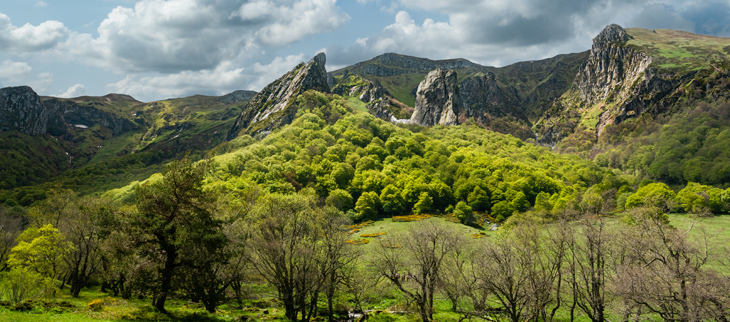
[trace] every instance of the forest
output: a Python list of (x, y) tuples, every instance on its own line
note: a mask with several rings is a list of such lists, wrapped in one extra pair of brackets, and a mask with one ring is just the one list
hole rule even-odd
[[(38, 316), (65, 315), (78, 320), (192, 320), (228, 321), (261, 320), (316, 321), (610, 321), (622, 320), (725, 321), (730, 318), (730, 280), (726, 249), (728, 234), (718, 229), (730, 208), (730, 191), (723, 170), (728, 136), (720, 124), (727, 119), (728, 106), (699, 106), (684, 117), (638, 131), (631, 142), (604, 142), (605, 150), (592, 160), (577, 153), (560, 153), (467, 123), (455, 127), (395, 125), (374, 117), (341, 96), (308, 91), (298, 97), (297, 119), (263, 138), (243, 135), (210, 151), (205, 157), (189, 156), (169, 163), (163, 172), (118, 189), (85, 193), (58, 185), (49, 188), (41, 199), (26, 207), (6, 202), (0, 213), (0, 317), (21, 321)], [(87, 294), (99, 295), (86, 304)]]

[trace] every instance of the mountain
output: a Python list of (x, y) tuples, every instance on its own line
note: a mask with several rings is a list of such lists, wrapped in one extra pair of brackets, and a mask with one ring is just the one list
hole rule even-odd
[(430, 71), (438, 68), (453, 70), (457, 76), (459, 92), (464, 118), (471, 118), (484, 127), (503, 133), (508, 133), (523, 139), (535, 138), (531, 130), (532, 124), (540, 118), (545, 110), (551, 107), (553, 101), (569, 89), (574, 80), (580, 66), (587, 57), (588, 52), (574, 54), (560, 55), (549, 59), (517, 63), (502, 68), (482, 66), (464, 59), (438, 60), (438, 61), (389, 53), (330, 73), (332, 92), (342, 95), (359, 96), (376, 116), (386, 119), (409, 119), (415, 108), (418, 85)]
[(701, 102), (714, 103), (728, 98), (730, 63), (730, 39), (698, 35), (680, 31), (666, 30), (624, 29), (617, 25), (609, 25), (595, 38), (587, 60), (582, 64), (573, 84), (536, 123), (534, 128), (539, 137), (539, 141), (545, 144), (554, 145), (573, 133), (588, 131), (597, 139), (606, 133), (608, 128), (631, 119), (646, 117), (652, 118), (662, 115), (670, 115)]

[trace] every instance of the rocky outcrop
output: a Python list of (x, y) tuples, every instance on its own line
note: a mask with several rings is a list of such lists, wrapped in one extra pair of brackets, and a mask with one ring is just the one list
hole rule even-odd
[(241, 133), (252, 134), (269, 131), (292, 122), (296, 114), (295, 100), (298, 95), (309, 89), (325, 92), (329, 92), (328, 78), (325, 68), (326, 58), (324, 53), (319, 53), (309, 62), (299, 64), (292, 70), (277, 80), (268, 85), (264, 89), (251, 99), (236, 120), (233, 126), (228, 133), (226, 139), (231, 140), (235, 138)]
[(36, 135), (46, 133), (48, 120), (49, 116), (49, 112), (42, 103), (39, 96), (28, 86), (22, 86), (18, 87), (9, 87), (0, 89), (0, 132), (15, 130), (31, 135)]
[(461, 100), (459, 94), (456, 71), (437, 69), (430, 72), (422, 82), (418, 86), (415, 110), (410, 119), (410, 123), (427, 126), (438, 125), (454, 125), (458, 124), (457, 118), (461, 112)]
[(692, 76), (662, 75), (656, 74), (651, 66), (653, 58), (625, 44), (633, 38), (625, 29), (615, 24), (608, 26), (595, 38), (588, 58), (579, 70), (572, 88), (562, 96), (537, 124), (538, 131), (541, 137), (540, 142), (552, 145), (571, 133), (579, 126), (586, 130), (595, 131), (596, 136), (600, 136), (607, 125), (619, 123), (630, 117), (638, 116), (651, 107), (660, 104), (670, 104), (662, 101), (676, 91), (685, 77)]

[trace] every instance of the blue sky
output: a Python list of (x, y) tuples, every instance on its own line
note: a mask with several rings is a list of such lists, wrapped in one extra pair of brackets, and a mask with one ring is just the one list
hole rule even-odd
[(719, 36), (730, 37), (730, 5), (729, 1), (627, 0), (324, 0), (31, 0), (0, 2), (0, 87), (30, 85), (41, 95), (70, 97), (123, 92), (145, 102), (197, 94), (220, 95), (239, 89), (259, 90), (302, 61), (306, 61), (319, 51), (327, 52), (329, 71), (388, 52), (394, 52), (433, 59), (464, 58), (484, 65), (503, 66), (519, 61), (540, 59), (589, 49), (593, 38), (606, 24), (617, 23), (625, 27), (668, 28)]

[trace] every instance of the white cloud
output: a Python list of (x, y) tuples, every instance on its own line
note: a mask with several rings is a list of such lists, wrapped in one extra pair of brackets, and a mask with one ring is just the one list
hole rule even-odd
[(23, 62), (17, 62), (10, 60), (4, 60), (0, 65), (0, 80), (4, 81), (22, 79), (28, 76), (32, 69), (27, 63)]
[(36, 1), (34, 5), (34, 6), (39, 7), (46, 7), (47, 5), (47, 3), (43, 1)]
[(244, 88), (258, 91), (268, 84), (293, 68), (302, 60), (303, 54), (286, 56), (286, 58), (277, 57), (271, 63), (264, 65), (257, 63), (247, 68), (237, 68), (229, 61), (222, 63), (214, 69), (197, 71), (183, 71), (178, 73), (163, 75), (128, 75), (117, 83), (107, 85), (107, 91), (128, 94), (143, 100), (150, 100), (163, 98), (182, 97), (196, 94), (213, 95), (220, 95)]
[(335, 29), (350, 17), (340, 12), (334, 0), (242, 1), (168, 0), (140, 0), (132, 8), (116, 7), (98, 27), (98, 37), (81, 33), (73, 33), (63, 47), (62, 52), (67, 56), (90, 62), (98, 66), (126, 73), (158, 72), (165, 74), (174, 74), (183, 71), (200, 71), (216, 69), (222, 62), (244, 59), (258, 54), (263, 46), (284, 46), (321, 32)]
[(67, 89), (64, 93), (57, 95), (60, 97), (67, 98), (78, 97), (83, 95), (86, 91), (86, 87), (82, 84), (75, 84)]
[(53, 47), (68, 34), (68, 29), (60, 22), (51, 20), (43, 22), (37, 26), (26, 24), (19, 27), (13, 25), (10, 19), (7, 15), (0, 13), (0, 51), (20, 53), (24, 53), (45, 50)]

